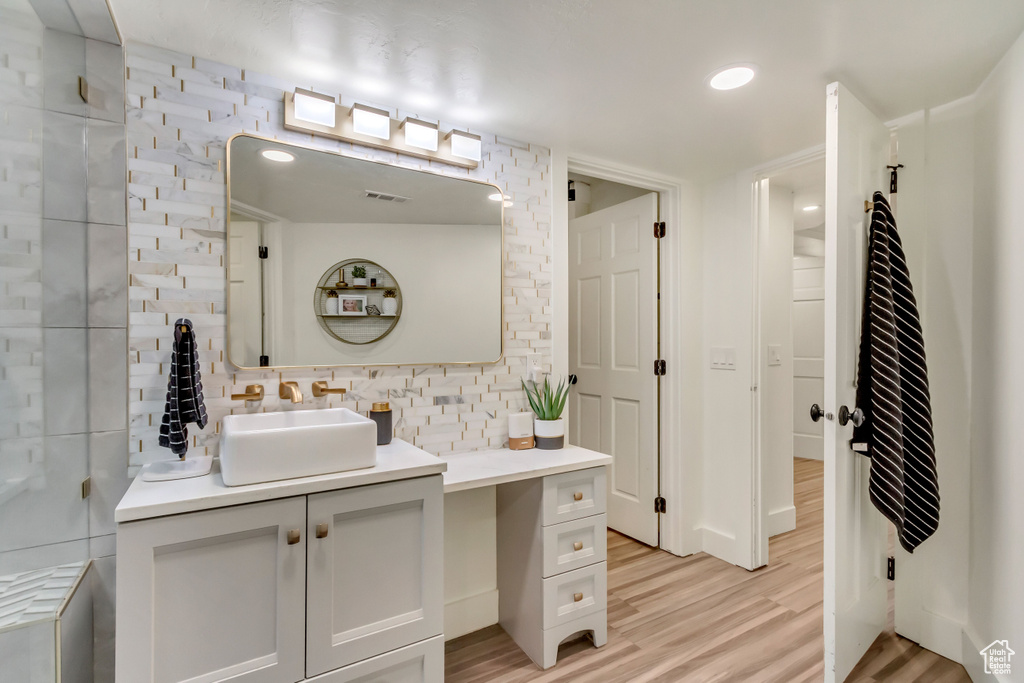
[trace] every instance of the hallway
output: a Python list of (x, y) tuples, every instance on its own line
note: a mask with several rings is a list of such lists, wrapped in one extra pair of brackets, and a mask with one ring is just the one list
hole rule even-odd
[[(446, 643), (446, 683), (508, 683), (524, 681), (587, 681), (598, 683), (653, 681), (820, 681), (823, 675), (822, 592), (823, 465), (820, 461), (796, 459), (794, 475), (794, 497), (797, 510), (797, 529), (770, 539), (770, 565), (752, 573), (701, 552), (683, 559), (645, 546), (613, 532), (608, 532), (608, 645), (595, 650), (586, 639), (562, 645), (557, 667), (541, 672), (497, 625)], [(848, 680), (864, 682), (927, 680), (931, 682), (954, 683), (970, 680), (962, 667), (891, 633), (880, 635)]]

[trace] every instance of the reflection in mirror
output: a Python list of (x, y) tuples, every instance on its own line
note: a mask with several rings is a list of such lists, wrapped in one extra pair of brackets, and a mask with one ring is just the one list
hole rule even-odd
[(494, 185), (373, 162), (239, 134), (229, 142), (228, 313), (228, 348), (230, 361), (240, 367), (481, 363), (498, 361), (502, 353), (502, 194)]

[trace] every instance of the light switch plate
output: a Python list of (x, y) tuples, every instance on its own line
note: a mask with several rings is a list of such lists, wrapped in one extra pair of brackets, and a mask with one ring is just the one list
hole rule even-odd
[(781, 351), (781, 345), (768, 345), (768, 366), (779, 366), (782, 364)]
[(723, 370), (736, 370), (736, 351), (735, 347), (712, 347), (710, 350), (710, 365), (712, 369)]

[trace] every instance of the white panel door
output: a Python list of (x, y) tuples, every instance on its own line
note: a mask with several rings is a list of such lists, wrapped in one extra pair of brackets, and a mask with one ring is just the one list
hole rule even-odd
[(443, 633), (443, 478), (439, 475), (308, 496), (308, 521), (306, 675), (310, 677)]
[[(305, 497), (280, 500), (134, 522), (118, 525), (116, 681), (164, 683), (210, 683), (229, 679), (234, 683), (276, 683), (301, 680), (304, 672), (305, 538), (306, 510)], [(292, 529), (300, 536), (288, 538)]]
[(615, 461), (607, 468), (608, 526), (648, 545), (659, 545), (658, 520), (653, 501), (658, 494), (658, 383), (652, 371), (657, 347), (656, 303), (657, 246), (652, 227), (657, 218), (657, 194), (653, 193), (569, 221), (570, 352), (569, 356), (570, 371), (578, 376), (578, 383), (570, 390), (569, 437), (572, 444), (611, 455)]
[(853, 425), (840, 426), (834, 417), (843, 404), (853, 411), (869, 217), (863, 203), (888, 180), (885, 166), (889, 163), (890, 131), (838, 82), (827, 85), (826, 146), (825, 347), (825, 421), (824, 550), (824, 610), (825, 682), (843, 681), (887, 623), (887, 589), (885, 570), (887, 541), (885, 520), (868, 499), (869, 459), (849, 449)]
[(822, 422), (811, 421), (808, 408), (812, 404), (824, 405), (824, 267), (813, 264), (805, 264), (794, 269), (792, 314), (793, 324), (793, 382), (794, 386), (793, 437), (793, 453), (795, 457), (822, 460), (824, 449)]

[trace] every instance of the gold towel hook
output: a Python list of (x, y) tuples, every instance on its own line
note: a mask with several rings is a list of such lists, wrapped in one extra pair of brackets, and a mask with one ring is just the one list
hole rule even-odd
[(873, 202), (866, 200), (864, 202), (864, 212), (867, 213), (871, 212), (874, 207), (874, 206)]

